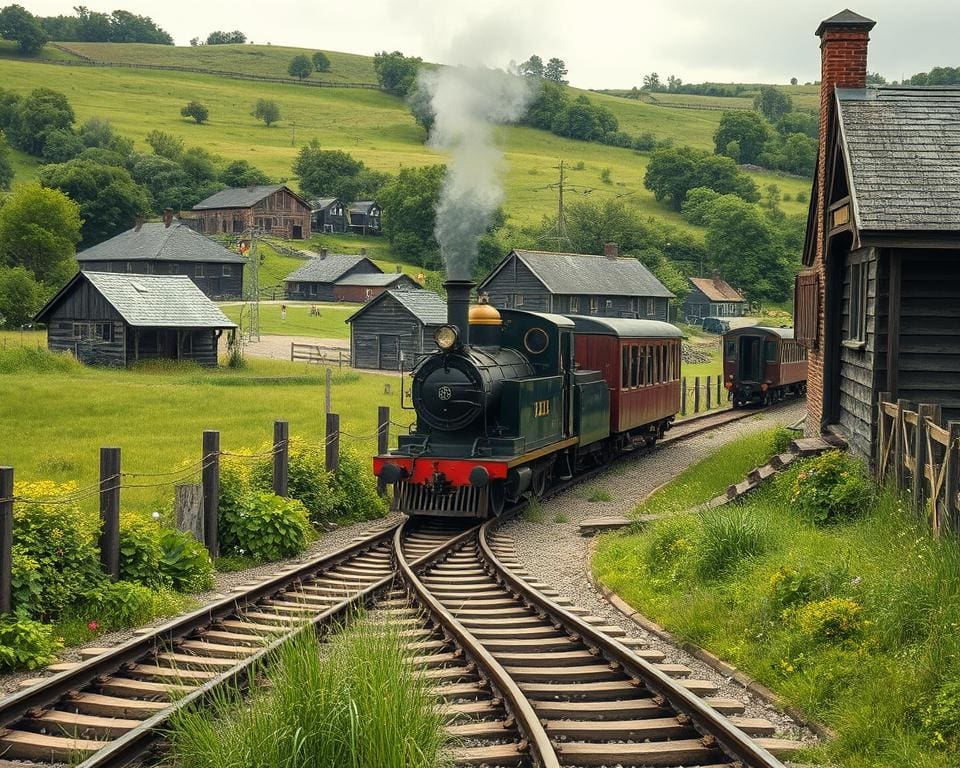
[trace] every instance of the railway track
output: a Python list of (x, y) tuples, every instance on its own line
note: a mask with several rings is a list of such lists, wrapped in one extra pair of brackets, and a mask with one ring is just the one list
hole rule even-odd
[[(217, 687), (246, 687), (267, 657), (294, 634), (308, 629), (323, 632), (361, 606), (376, 606), (390, 621), (404, 623), (414, 662), (430, 677), (450, 719), (450, 733), (457, 741), (456, 762), (463, 766), (711, 765), (780, 766), (774, 757), (747, 734), (766, 739), (772, 731), (770, 723), (736, 719), (744, 706), (734, 700), (712, 697), (713, 685), (684, 677), (690, 670), (663, 663), (663, 654), (641, 648), (617, 627), (603, 627), (544, 585), (532, 582), (495, 530), (497, 520), (464, 532), (462, 525), (436, 520), (384, 526), (334, 553), (311, 559), (244, 590), (140, 635), (116, 648), (84, 648), (83, 661), (48, 666), (49, 676), (24, 681), (24, 690), (0, 700), (0, 760), (20, 760), (29, 765), (79, 764), (83, 768), (123, 766), (153, 760), (164, 728), (177, 708), (203, 704)], [(752, 415), (752, 411), (720, 411), (681, 421), (658, 445), (665, 445)], [(551, 497), (596, 475), (600, 467), (550, 490)], [(786, 751), (794, 745), (773, 741), (768, 745)]]

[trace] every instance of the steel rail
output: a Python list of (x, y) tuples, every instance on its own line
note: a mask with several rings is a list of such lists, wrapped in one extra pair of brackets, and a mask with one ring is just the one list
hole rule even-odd
[[(513, 573), (494, 553), (488, 541), (488, 534), (500, 524), (502, 518), (495, 518), (488, 521), (481, 527), (478, 538), (481, 557), (492, 570), (494, 576), (501, 584), (538, 611), (548, 616), (557, 626), (561, 626), (572, 636), (578, 637), (586, 644), (595, 648), (609, 661), (617, 664), (687, 717), (705, 739), (712, 738), (723, 751), (733, 759), (751, 768), (784, 768), (783, 764), (767, 750), (757, 745), (749, 736), (693, 693), (678, 685), (668, 676), (615, 639), (601, 632), (574, 614), (550, 600)], [(562, 755), (562, 744), (556, 748)]]
[(476, 529), (471, 529), (446, 546), (442, 552), (426, 556), (412, 564), (408, 563), (402, 551), (402, 530), (398, 529), (394, 535), (395, 556), (401, 577), (414, 594), (417, 600), (458, 644), (463, 651), (484, 673), (491, 686), (495, 690), (514, 719), (522, 736), (526, 739), (534, 763), (540, 768), (560, 768), (560, 763), (555, 750), (532, 705), (509, 674), (483, 646), (428, 589), (416, 575), (415, 569), (429, 565), (450, 552), (476, 535)]

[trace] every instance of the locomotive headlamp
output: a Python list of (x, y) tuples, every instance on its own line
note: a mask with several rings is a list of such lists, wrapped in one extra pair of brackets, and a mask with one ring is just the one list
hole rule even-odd
[(457, 329), (453, 326), (449, 325), (444, 325), (437, 328), (434, 334), (434, 341), (440, 349), (446, 351), (450, 349), (456, 344), (458, 337)]

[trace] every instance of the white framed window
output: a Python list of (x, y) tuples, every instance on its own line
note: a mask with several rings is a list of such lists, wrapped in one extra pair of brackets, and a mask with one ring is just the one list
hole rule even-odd
[(608, 298), (605, 302), (605, 308), (609, 310), (610, 309), (612, 309), (613, 305), (613, 301), (609, 299)]
[(589, 299), (589, 309), (591, 313), (597, 312), (598, 306), (598, 298), (592, 295)]
[(568, 303), (568, 312), (573, 313), (579, 312), (579, 296), (570, 296)]
[(656, 302), (654, 298), (648, 298), (646, 302), (646, 316), (654, 316), (656, 313)]
[(134, 266), (132, 262), (128, 261), (127, 263), (126, 261), (126, 272), (129, 273), (133, 273), (134, 271)]
[(232, 269), (231, 265), (223, 265), (223, 273), (222, 273), (224, 277), (231, 277), (232, 275)]
[(869, 277), (869, 263), (865, 261), (852, 262), (848, 268), (849, 290), (848, 323), (844, 340), (857, 344), (863, 344), (866, 340), (868, 283)]
[(524, 302), (524, 298), (523, 294), (514, 294), (513, 299), (514, 307), (519, 307), (523, 306)]

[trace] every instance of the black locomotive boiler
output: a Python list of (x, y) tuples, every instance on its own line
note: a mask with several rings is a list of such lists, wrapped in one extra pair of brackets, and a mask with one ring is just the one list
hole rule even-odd
[(540, 497), (556, 479), (568, 478), (584, 467), (609, 461), (616, 453), (651, 444), (668, 428), (680, 406), (680, 331), (668, 323), (644, 320), (595, 318), (498, 309), (484, 303), (470, 306), (471, 281), (447, 281), (448, 322), (434, 334), (438, 351), (422, 358), (413, 369), (412, 402), (418, 418), (410, 433), (400, 435), (397, 448), (374, 459), (374, 471), (382, 484), (394, 486), (394, 508), (404, 513), (467, 517), (495, 515), (523, 496)]

